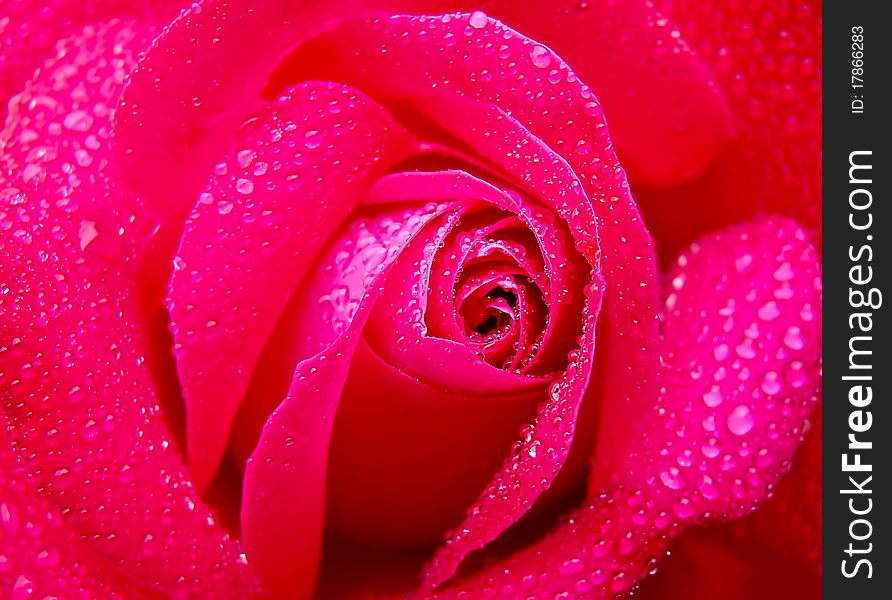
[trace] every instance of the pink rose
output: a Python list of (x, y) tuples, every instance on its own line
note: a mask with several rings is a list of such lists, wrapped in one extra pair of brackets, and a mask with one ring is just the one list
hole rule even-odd
[[(818, 236), (820, 81), (815, 82), (820, 16), (807, 7), (751, 12), (696, 3), (583, 2), (554, 7), (504, 2), (208, 2), (192, 5), (175, 18), (169, 2), (138, 6), (98, 0), (84, 8), (60, 1), (44, 9), (17, 0), (1, 28), (0, 93), (12, 95), (0, 144), (0, 385), (5, 426), (0, 437), (0, 585), (16, 598), (67, 592), (90, 597), (365, 597), (390, 595), (612, 598), (641, 586), (642, 597), (690, 597), (688, 573), (721, 572), (715, 586), (698, 574), (697, 587), (732, 598), (777, 591), (766, 565), (743, 558), (738, 549), (774, 545), (786, 560), (802, 564), (799, 589), (814, 590), (820, 500), (797, 505), (819, 471), (820, 438), (811, 435), (786, 478), (819, 397), (821, 349)], [(747, 37), (755, 26), (779, 31), (770, 45)], [(674, 542), (665, 573), (648, 578)]]

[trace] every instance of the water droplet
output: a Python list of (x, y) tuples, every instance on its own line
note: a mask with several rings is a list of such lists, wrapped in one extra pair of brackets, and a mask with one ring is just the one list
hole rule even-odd
[(305, 146), (310, 149), (314, 149), (320, 147), (320, 141), (318, 137), (319, 134), (318, 130), (313, 129), (309, 129), (304, 133), (305, 141)]
[(251, 165), (254, 160), (256, 156), (256, 152), (250, 149), (246, 149), (238, 152), (237, 157), (237, 161), (240, 167), (245, 168)]
[(695, 509), (689, 498), (681, 498), (678, 502), (674, 503), (673, 508), (676, 515), (681, 519), (687, 519), (695, 514)]
[(95, 222), (87, 220), (82, 220), (80, 223), (79, 234), (78, 232), (81, 250), (85, 250), (88, 245), (99, 235), (95, 227)]
[(791, 363), (785, 374), (785, 378), (788, 384), (795, 389), (799, 389), (806, 385), (809, 378), (804, 365), (801, 361), (796, 361)]
[(579, 558), (573, 558), (562, 563), (559, 568), (561, 575), (573, 575), (583, 572), (585, 565)]
[(49, 549), (43, 550), (38, 553), (35, 558), (35, 564), (42, 568), (51, 568), (57, 566), (60, 561), (60, 553), (56, 550), (51, 548)]
[(551, 63), (551, 57), (548, 49), (540, 45), (535, 45), (530, 53), (531, 60), (536, 67), (543, 68), (548, 67)]
[(805, 344), (799, 327), (795, 326), (791, 326), (787, 331), (784, 337), (784, 344), (789, 348), (793, 350), (801, 350)]
[(7, 502), (0, 503), (0, 524), (9, 536), (14, 537), (18, 532), (20, 525), (18, 509), (15, 505)]
[(701, 447), (702, 454), (708, 458), (715, 458), (720, 453), (720, 449), (716, 446), (712, 444), (706, 444)]
[(244, 178), (239, 178), (236, 183), (236, 188), (239, 193), (247, 195), (252, 193), (254, 189), (254, 185), (252, 180)]
[(720, 495), (718, 489), (714, 484), (712, 478), (707, 475), (703, 475), (697, 489), (705, 499), (712, 501), (717, 500)]
[(671, 467), (670, 469), (661, 473), (660, 478), (663, 484), (667, 487), (674, 490), (678, 490), (684, 487), (684, 482), (681, 476), (679, 469), (675, 467)]
[(705, 404), (709, 407), (715, 407), (721, 404), (723, 400), (723, 396), (721, 392), (717, 386), (713, 386), (710, 391), (706, 392), (703, 396), (703, 400)]
[(748, 406), (740, 405), (733, 410), (729, 415), (727, 419), (727, 424), (730, 431), (736, 435), (742, 436), (748, 433), (754, 427), (754, 419)]
[(88, 112), (81, 110), (70, 112), (63, 121), (63, 126), (67, 129), (74, 131), (86, 131), (93, 125), (93, 117)]
[(757, 314), (759, 318), (765, 321), (770, 321), (776, 319), (780, 314), (780, 312), (775, 301), (769, 301), (759, 309)]
[(585, 104), (584, 108), (584, 112), (588, 115), (594, 117), (600, 117), (603, 113), (603, 109), (601, 105), (596, 102), (590, 101)]
[(776, 270), (774, 274), (774, 278), (778, 281), (789, 281), (794, 275), (792, 267), (789, 262), (785, 262)]
[(488, 20), (484, 12), (478, 10), (473, 12), (470, 16), (469, 20), (469, 24), (476, 29), (480, 29), (486, 26)]
[(775, 395), (781, 390), (781, 383), (777, 372), (769, 371), (764, 375), (761, 387), (764, 392), (769, 395)]
[(735, 347), (735, 352), (740, 358), (751, 359), (755, 357), (756, 353), (752, 345), (751, 340), (747, 339), (742, 343)]
[(19, 575), (16, 579), (13, 585), (11, 598), (14, 600), (24, 600), (31, 597), (35, 591), (35, 587), (31, 579), (24, 575)]

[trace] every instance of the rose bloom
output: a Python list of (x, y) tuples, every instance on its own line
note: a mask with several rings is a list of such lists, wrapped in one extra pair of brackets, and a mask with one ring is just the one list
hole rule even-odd
[(0, 5), (0, 93), (4, 120), (0, 150), (0, 596), (12, 598), (378, 598), (382, 597), (727, 599), (820, 597), (820, 38), (820, 7), (809, 3), (716, 1), (302, 0), (172, 2), (1, 0)]

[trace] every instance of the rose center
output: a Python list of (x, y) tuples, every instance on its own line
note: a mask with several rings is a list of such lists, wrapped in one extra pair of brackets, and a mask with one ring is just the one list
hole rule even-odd
[(517, 295), (512, 291), (497, 287), (490, 291), (485, 298), (487, 302), (480, 317), (474, 318), (474, 316), (463, 315), (467, 325), (476, 322), (470, 329), (481, 335), (486, 336), (494, 333), (498, 334), (511, 325), (515, 318), (514, 309), (517, 304)]

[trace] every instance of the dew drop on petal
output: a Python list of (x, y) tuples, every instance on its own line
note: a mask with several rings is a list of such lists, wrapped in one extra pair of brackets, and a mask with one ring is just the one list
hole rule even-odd
[(793, 350), (799, 350), (803, 349), (805, 344), (799, 327), (795, 326), (791, 326), (787, 331), (784, 337), (784, 344), (789, 348)]
[(781, 383), (777, 372), (771, 371), (766, 373), (762, 382), (761, 387), (764, 392), (769, 395), (775, 395), (781, 390)]
[(765, 304), (758, 310), (758, 317), (764, 321), (770, 321), (776, 319), (780, 314), (780, 312), (775, 301), (770, 301)]
[(239, 193), (247, 195), (252, 193), (254, 189), (254, 183), (249, 179), (239, 178), (236, 184), (236, 188)]
[(729, 415), (727, 419), (728, 428), (733, 434), (741, 436), (746, 434), (754, 427), (754, 419), (748, 406), (740, 405), (733, 410)]
[(562, 563), (559, 569), (562, 575), (574, 575), (583, 571), (585, 567), (585, 563), (577, 558), (573, 558)]
[(85, 250), (88, 245), (99, 235), (95, 227), (95, 222), (88, 220), (82, 220), (80, 224), (79, 233), (80, 246), (81, 250)]
[(70, 112), (63, 121), (63, 125), (66, 129), (74, 131), (87, 131), (93, 124), (93, 117), (88, 112), (81, 110)]
[(548, 67), (551, 63), (551, 57), (548, 50), (543, 46), (537, 45), (531, 50), (530, 55), (533, 63), (536, 67), (543, 68)]
[(486, 26), (487, 22), (487, 18), (485, 14), (481, 11), (474, 11), (470, 16), (469, 20), (469, 24), (476, 29), (480, 29)]
[(249, 149), (238, 151), (237, 160), (240, 167), (245, 168), (252, 164), (256, 156), (256, 152)]
[(785, 374), (786, 382), (795, 389), (800, 389), (808, 383), (808, 374), (803, 363), (799, 361), (796, 361), (790, 364)]
[(715, 407), (722, 403), (723, 399), (723, 396), (716, 385), (710, 391), (706, 392), (703, 396), (703, 400), (705, 404), (709, 407)]

